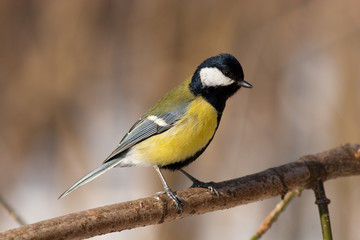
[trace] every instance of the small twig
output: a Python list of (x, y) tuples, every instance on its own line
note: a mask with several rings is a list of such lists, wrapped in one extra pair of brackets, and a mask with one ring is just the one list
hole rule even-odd
[(21, 218), (19, 214), (16, 213), (16, 212), (6, 200), (0, 195), (0, 205), (2, 205), (7, 211), (12, 218), (14, 218), (15, 221), (21, 226), (26, 225), (26, 222)]
[(300, 196), (301, 193), (303, 189), (297, 189), (295, 190), (287, 193), (281, 202), (278, 203), (273, 210), (266, 218), (258, 229), (256, 233), (251, 239), (251, 240), (255, 240), (260, 239), (263, 234), (268, 230), (270, 229), (273, 223), (277, 220), (281, 213), (285, 210), (286, 206), (290, 203), (293, 198), (296, 197)]
[(326, 197), (324, 188), (323, 183), (321, 179), (319, 179), (313, 190), (314, 190), (315, 195), (316, 199), (315, 203), (319, 206), (318, 207), (320, 218), (321, 226), (323, 238), (325, 240), (332, 240), (332, 235), (330, 219), (328, 207), (329, 203), (330, 205), (330, 200)]

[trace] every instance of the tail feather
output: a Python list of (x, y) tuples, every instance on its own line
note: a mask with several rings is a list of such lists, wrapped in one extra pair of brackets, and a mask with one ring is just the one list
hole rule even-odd
[(93, 170), (87, 174), (79, 180), (63, 193), (57, 198), (59, 199), (67, 195), (76, 189), (89, 182), (116, 166), (120, 163), (122, 159), (114, 159), (114, 160), (107, 162), (104, 163)]

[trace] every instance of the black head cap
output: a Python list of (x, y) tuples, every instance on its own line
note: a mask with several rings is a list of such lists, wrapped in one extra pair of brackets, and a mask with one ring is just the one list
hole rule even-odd
[(244, 75), (242, 67), (238, 61), (235, 57), (229, 54), (219, 54), (219, 55), (211, 57), (207, 59), (202, 63), (199, 65), (198, 69), (201, 69), (207, 67), (215, 67), (219, 69), (225, 76), (230, 78), (234, 80), (238, 80), (239, 81), (244, 79)]

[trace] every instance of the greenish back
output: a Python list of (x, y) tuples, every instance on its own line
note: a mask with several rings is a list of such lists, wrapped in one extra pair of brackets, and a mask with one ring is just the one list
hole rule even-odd
[(191, 77), (190, 77), (181, 84), (179, 85), (169, 92), (162, 98), (151, 108), (143, 115), (143, 118), (149, 116), (149, 115), (164, 114), (164, 113), (176, 111), (177, 109), (182, 108), (189, 104), (191, 101), (195, 99), (195, 95), (190, 91), (189, 86), (189, 85), (191, 81)]

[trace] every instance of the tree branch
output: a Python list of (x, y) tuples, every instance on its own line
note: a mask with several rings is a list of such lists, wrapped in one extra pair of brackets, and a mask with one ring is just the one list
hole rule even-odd
[(360, 145), (354, 144), (347, 144), (319, 154), (305, 156), (294, 162), (286, 164), (254, 174), (239, 178), (217, 183), (214, 187), (221, 193), (219, 198), (206, 189), (194, 188), (176, 192), (184, 201), (183, 211), (181, 215), (177, 214), (177, 209), (173, 202), (165, 194), (97, 208), (70, 214), (21, 227), (0, 233), (0, 239), (81, 239), (112, 232), (144, 226), (163, 223), (190, 216), (229, 208), (282, 195), (289, 191), (300, 188), (312, 189), (320, 178), (323, 181), (347, 176), (360, 175)]

